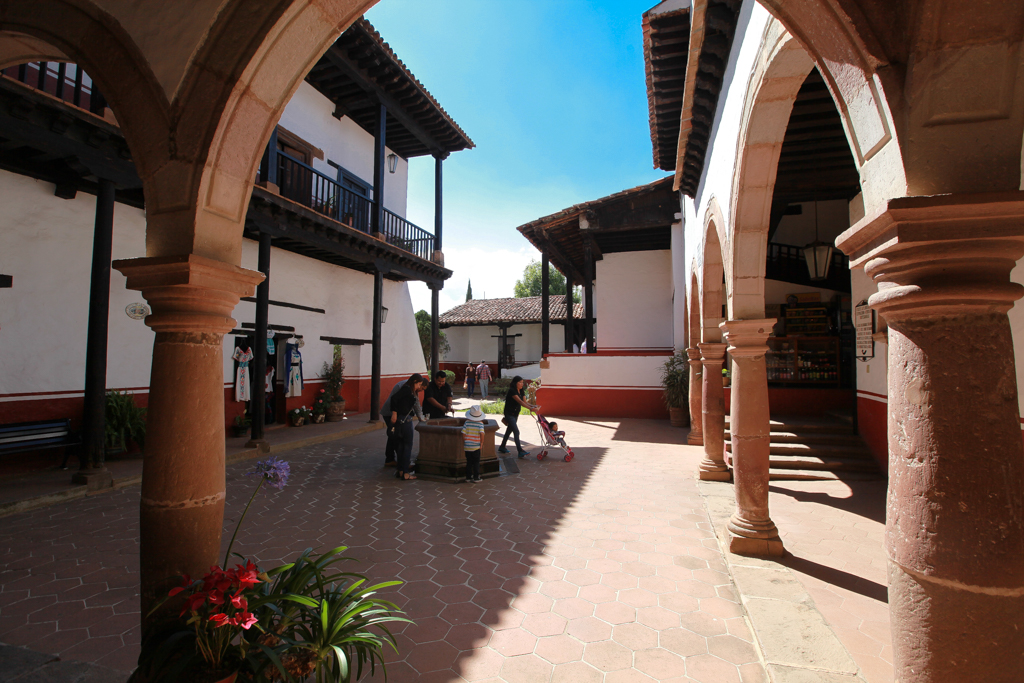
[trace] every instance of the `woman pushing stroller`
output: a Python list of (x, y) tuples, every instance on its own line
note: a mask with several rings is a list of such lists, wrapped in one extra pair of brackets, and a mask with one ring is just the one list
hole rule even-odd
[(518, 418), (523, 407), (535, 412), (539, 412), (541, 407), (529, 403), (525, 400), (524, 381), (522, 377), (516, 375), (512, 380), (505, 398), (504, 411), (504, 421), (506, 428), (501, 446), (497, 449), (499, 453), (509, 453), (506, 447), (510, 434), (513, 435), (519, 458), (523, 458), (530, 453), (522, 447), (520, 440), (520, 430), (518, 424)]

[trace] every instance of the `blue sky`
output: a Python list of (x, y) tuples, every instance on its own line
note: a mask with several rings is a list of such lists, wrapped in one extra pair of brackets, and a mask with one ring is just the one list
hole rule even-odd
[[(441, 293), (441, 311), (463, 302), (469, 278), (476, 298), (509, 296), (525, 265), (540, 254), (515, 230), (517, 226), (560, 209), (658, 179), (667, 174), (653, 170), (642, 47), (641, 16), (657, 0), (446, 0), (436, 4), (417, 0), (383, 0), (366, 15), (390, 46), (478, 146), (451, 155), (444, 164), (444, 249), (447, 266), (455, 272)], [(408, 219), (428, 229), (433, 229), (433, 158), (427, 157), (410, 160)], [(429, 290), (417, 282), (412, 286), (413, 306), (429, 310)]]

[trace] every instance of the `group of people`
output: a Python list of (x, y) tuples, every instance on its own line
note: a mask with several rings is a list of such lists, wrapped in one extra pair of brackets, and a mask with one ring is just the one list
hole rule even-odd
[[(414, 374), (405, 382), (395, 386), (381, 407), (380, 414), (385, 423), (387, 436), (385, 455), (385, 467), (396, 467), (396, 479), (416, 480), (411, 461), (414, 433), (413, 417), (420, 421), (443, 418), (453, 410), (453, 395), (445, 371), (437, 371), (430, 383), (419, 373)], [(523, 407), (538, 413), (541, 408), (526, 401), (523, 377), (516, 376), (512, 380), (505, 398), (503, 422), (507, 427), (498, 453), (510, 453), (506, 447), (509, 437), (513, 437), (519, 459), (530, 453), (521, 446), (518, 419)], [(473, 406), (466, 414), (467, 419), (462, 431), (467, 465), (467, 482), (480, 481), (480, 448), (484, 432), (484, 415), (479, 406)], [(418, 397), (423, 390), (426, 417)], [(481, 390), (486, 392), (486, 378)]]
[(467, 397), (474, 398), (475, 385), (479, 384), (482, 400), (488, 399), (488, 385), (491, 378), (491, 372), (488, 365), (482, 361), (474, 368), (471, 362), (467, 364), (465, 371), (464, 387), (467, 392)]

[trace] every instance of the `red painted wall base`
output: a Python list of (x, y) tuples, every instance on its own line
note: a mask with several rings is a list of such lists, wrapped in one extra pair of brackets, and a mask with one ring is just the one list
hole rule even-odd
[(542, 386), (538, 391), (538, 401), (545, 416), (637, 418), (668, 419), (668, 411), (663, 401), (661, 389), (565, 389)]
[(872, 452), (876, 460), (882, 469), (887, 472), (888, 460), (887, 429), (887, 404), (879, 401), (858, 397), (857, 402), (857, 421), (859, 433)]

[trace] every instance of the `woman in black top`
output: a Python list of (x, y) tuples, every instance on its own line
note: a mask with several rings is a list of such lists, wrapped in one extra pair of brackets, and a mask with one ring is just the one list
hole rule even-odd
[(539, 406), (530, 404), (525, 401), (524, 380), (519, 376), (515, 376), (512, 380), (505, 398), (504, 411), (504, 417), (507, 426), (501, 446), (498, 450), (499, 453), (508, 453), (506, 446), (510, 434), (513, 435), (519, 458), (523, 458), (530, 453), (522, 447), (520, 441), (520, 431), (517, 423), (520, 412), (523, 407), (536, 412), (540, 411)]
[(417, 393), (423, 390), (427, 382), (419, 373), (413, 375), (391, 399), (391, 411), (390, 421), (393, 426), (395, 437), (397, 441), (397, 454), (396, 477), (408, 480), (412, 480), (418, 478), (412, 473), (411, 464), (411, 453), (414, 435), (412, 419), (415, 412), (421, 420), (422, 416), (417, 400)]

